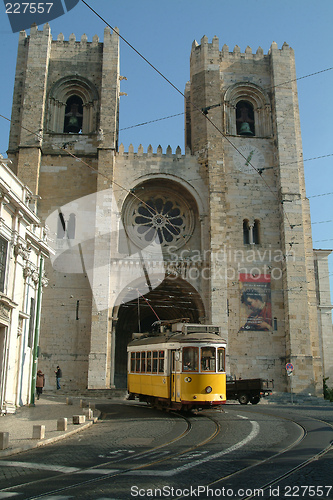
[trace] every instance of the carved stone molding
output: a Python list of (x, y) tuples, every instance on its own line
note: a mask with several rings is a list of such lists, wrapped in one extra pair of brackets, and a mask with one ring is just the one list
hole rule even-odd
[(42, 287), (47, 287), (49, 283), (49, 279), (45, 276), (43, 276), (41, 281)]
[(31, 252), (31, 248), (26, 245), (27, 244), (17, 243), (14, 247), (14, 255), (17, 256), (19, 255), (22, 256), (23, 260), (28, 260), (30, 256)]
[[(39, 271), (33, 267), (32, 263), (28, 261), (26, 267), (23, 268), (23, 275), (25, 279), (31, 278), (31, 280), (36, 284), (34, 285), (38, 285), (39, 281)], [(49, 280), (45, 275), (44, 271), (42, 277), (41, 281), (42, 287), (44, 287), (48, 286)]]
[(18, 306), (18, 305), (5, 295), (0, 295), (0, 323), (7, 325), (9, 325), (11, 316), (11, 310), (16, 307)]
[(28, 265), (24, 268), (23, 269), (23, 275), (25, 279), (29, 278), (32, 274), (33, 273), (33, 269), (30, 266), (28, 262)]
[(37, 284), (38, 284), (39, 280), (39, 272), (36, 270), (34, 270), (31, 275), (31, 277), (34, 283)]
[(1, 302), (0, 303), (0, 318), (5, 321), (8, 322), (10, 317), (10, 308), (5, 304)]

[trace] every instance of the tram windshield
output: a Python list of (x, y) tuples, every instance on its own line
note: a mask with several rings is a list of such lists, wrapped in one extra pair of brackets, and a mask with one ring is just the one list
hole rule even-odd
[(183, 347), (183, 371), (190, 371), (199, 372), (199, 359), (200, 361), (200, 372), (225, 372), (225, 348), (218, 348), (211, 346), (204, 346), (200, 347), (200, 354), (199, 351), (199, 347), (190, 346), (188, 347)]
[(199, 348), (197, 347), (183, 347), (183, 371), (198, 371)]
[(216, 370), (216, 348), (214, 347), (209, 346), (205, 347), (201, 347), (201, 371), (206, 371), (215, 372)]

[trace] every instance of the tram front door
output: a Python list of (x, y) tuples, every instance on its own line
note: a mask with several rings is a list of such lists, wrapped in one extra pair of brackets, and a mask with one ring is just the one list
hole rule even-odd
[(181, 402), (181, 384), (180, 386), (181, 378), (181, 368), (180, 351), (172, 350), (171, 363), (171, 367), (170, 374), (171, 372), (170, 382), (171, 388), (170, 386), (171, 401), (177, 402)]

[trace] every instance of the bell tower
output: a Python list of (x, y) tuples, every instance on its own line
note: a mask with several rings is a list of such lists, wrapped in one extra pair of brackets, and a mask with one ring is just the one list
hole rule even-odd
[[(228, 333), (231, 373), (246, 378), (251, 364), (264, 373), (274, 369), (287, 388), (290, 383), (285, 372), (286, 361), (294, 364), (293, 390), (313, 393), (321, 391), (322, 379), (316, 305), (312, 242), (308, 199), (306, 199), (294, 55), (293, 51), (285, 42), (280, 50), (274, 41), (266, 55), (260, 47), (254, 54), (249, 46), (243, 54), (237, 45), (231, 52), (226, 44), (219, 51), (219, 40), (215, 36), (210, 44), (205, 36), (200, 44), (193, 42), (191, 54), (191, 80), (186, 87), (186, 145), (198, 156), (209, 186), (209, 200), (211, 267), (211, 320), (223, 325)], [(251, 291), (265, 287), (266, 293), (265, 315), (270, 318), (266, 330), (254, 322), (255, 315), (260, 316), (244, 297), (246, 285)]]
[(28, 37), (24, 31), (20, 32), (14, 91), (12, 118), (8, 153), (13, 163), (16, 174), (33, 189), (35, 194), (39, 194), (40, 169), (42, 164), (41, 155), (70, 158), (63, 145), (69, 145), (79, 153), (97, 159), (101, 150), (116, 151), (118, 146), (119, 84), (119, 36), (106, 27), (104, 34), (104, 43), (100, 43), (97, 35), (88, 43), (86, 35), (82, 35), (81, 40), (77, 41), (73, 33), (66, 42), (63, 35), (59, 34), (57, 40), (53, 40), (49, 26), (47, 23), (41, 31), (33, 24)]
[[(73, 239), (77, 230), (77, 214), (72, 210), (66, 214), (66, 207), (69, 203), (110, 187), (112, 181), (115, 156), (118, 146), (119, 90), (120, 85), (119, 66), (119, 37), (116, 30), (105, 29), (103, 44), (96, 34), (90, 42), (84, 34), (78, 42), (73, 33), (67, 41), (61, 33), (54, 41), (50, 29), (47, 23), (41, 31), (33, 25), (28, 36), (24, 31), (20, 32), (14, 91), (11, 128), (8, 153), (14, 172), (34, 193), (39, 216), (44, 222), (51, 213), (59, 211), (58, 231), (50, 236), (56, 243), (57, 248), (66, 247)], [(104, 344), (108, 342), (109, 317), (94, 316), (92, 293), (84, 263), (78, 272), (64, 265), (61, 272), (55, 270), (48, 261), (47, 268), (50, 284), (44, 295), (42, 313), (40, 343), (40, 361), (48, 360), (48, 366), (62, 364), (66, 372), (66, 377), (73, 387), (85, 387), (92, 369), (100, 374), (99, 386), (105, 387), (108, 360), (105, 353), (111, 351)]]

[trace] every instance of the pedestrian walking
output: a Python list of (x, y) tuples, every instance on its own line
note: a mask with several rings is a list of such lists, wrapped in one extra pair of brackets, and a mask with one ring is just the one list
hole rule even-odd
[(43, 391), (43, 388), (45, 384), (45, 377), (41, 370), (38, 370), (36, 380), (36, 385), (37, 399), (39, 400), (41, 395)]
[(56, 376), (56, 380), (57, 390), (61, 389), (60, 384), (60, 380), (62, 377), (62, 371), (59, 366), (57, 366), (57, 370), (55, 372)]

